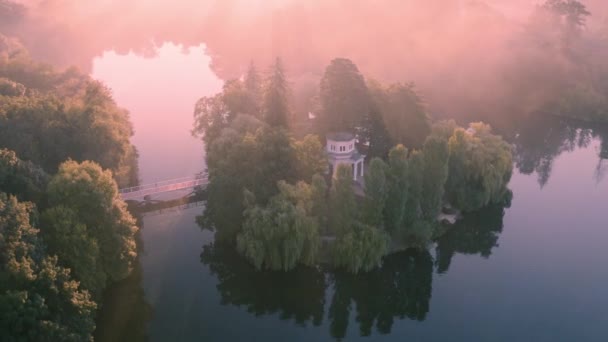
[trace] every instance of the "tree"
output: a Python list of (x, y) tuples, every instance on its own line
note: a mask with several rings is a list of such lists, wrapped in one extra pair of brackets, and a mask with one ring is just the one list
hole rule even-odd
[(371, 110), (371, 103), (367, 87), (364, 80), (357, 67), (350, 59), (338, 58), (331, 61), (330, 65), (326, 69), (320, 84), (320, 98), (321, 108), (316, 118), (317, 133), (323, 136), (330, 132), (344, 131), (358, 133), (358, 130), (364, 125), (364, 120)]
[(368, 156), (372, 158), (376, 157), (385, 158), (387, 157), (390, 150), (393, 145), (393, 141), (387, 129), (381, 112), (377, 105), (375, 103), (366, 119), (366, 124), (364, 125), (365, 131), (363, 141), (369, 141), (369, 145)]
[(373, 227), (383, 227), (383, 214), (388, 196), (389, 191), (386, 174), (388, 166), (379, 158), (375, 158), (371, 160), (368, 170), (365, 174), (365, 197), (363, 209), (363, 221)]
[(69, 270), (57, 265), (57, 257), (45, 255), (45, 246), (38, 237), (38, 230), (31, 225), (35, 210), (31, 204), (19, 203), (16, 198), (0, 192), (0, 340), (7, 341), (29, 340), (34, 341), (81, 341), (92, 340), (92, 333), (95, 327), (94, 318), (96, 305), (90, 298), (88, 293), (80, 289), (78, 283), (71, 278)]
[(511, 147), (500, 137), (492, 134), (489, 126), (482, 123), (472, 123), (467, 131), (461, 128), (456, 130), (449, 141), (450, 158), (449, 163), (449, 175), (446, 185), (446, 197), (454, 206), (464, 211), (474, 211), (493, 203), (501, 202), (507, 191), (507, 185), (511, 178), (513, 165)]
[(405, 223), (405, 214), (406, 206), (409, 195), (410, 187), (408, 173), (408, 150), (402, 145), (398, 145), (390, 150), (387, 177), (388, 191), (386, 205), (384, 210), (385, 222), (385, 226), (388, 232), (393, 234), (402, 229)]
[(41, 225), (44, 239), (48, 246), (48, 252), (53, 255), (57, 255), (61, 265), (71, 270), (74, 277), (79, 280), (82, 287), (88, 290), (94, 295), (99, 296), (105, 288), (106, 284), (107, 276), (103, 269), (98, 242), (87, 229), (87, 226), (81, 223), (75, 211), (62, 206), (57, 206), (45, 211), (41, 218)]
[(6, 149), (0, 149), (0, 189), (5, 192), (16, 197), (20, 200), (25, 201), (31, 201), (36, 203), (40, 203), (44, 201), (46, 187), (50, 177), (39, 167), (30, 162), (25, 162), (19, 159), (14, 152)]
[(431, 136), (425, 142), (423, 149), (423, 157), (424, 161), (422, 189), (422, 194), (420, 202), (422, 215), (423, 218), (430, 221), (434, 221), (441, 210), (443, 198), (445, 190), (444, 188), (448, 175), (448, 164), (449, 152), (448, 145), (446, 140)]
[(287, 271), (292, 269), (299, 263), (307, 265), (313, 265), (317, 258), (320, 243), (318, 221), (316, 217), (311, 216), (312, 205), (311, 196), (311, 189), (308, 184), (301, 182), (294, 186), (290, 185), (285, 182), (279, 182), (280, 193), (272, 199), (266, 207), (261, 207), (252, 203), (254, 199), (253, 194), (250, 193), (245, 197), (249, 199), (245, 213), (245, 219), (242, 232), (237, 236), (237, 250), (254, 264), (257, 269), (264, 268)]
[[(86, 228), (87, 237), (82, 236), (83, 228), (70, 221), (67, 228), (65, 218), (74, 219), (60, 209), (47, 215), (49, 225), (60, 232), (68, 230), (77, 236), (72, 238), (83, 239), (92, 245), (91, 239), (95, 241), (99, 248), (99, 262), (97, 266), (100, 271), (105, 273), (108, 281), (113, 282), (123, 279), (130, 273), (137, 254), (135, 242), (135, 235), (138, 229), (135, 224), (135, 220), (129, 213), (126, 205), (119, 195), (116, 183), (113, 179), (110, 171), (104, 170), (98, 165), (92, 162), (78, 163), (71, 160), (60, 165), (58, 173), (54, 176), (48, 186), (48, 195), (50, 208), (60, 206), (72, 210)], [(58, 242), (57, 246), (62, 246), (63, 238), (56, 237), (54, 241)], [(70, 255), (70, 251), (65, 251), (66, 255)], [(55, 222), (51, 219), (62, 219)], [(74, 246), (63, 246), (69, 248)]]
[(247, 115), (254, 117), (259, 117), (259, 104), (250, 92), (246, 84), (239, 80), (230, 80), (225, 82), (221, 93), (215, 95), (210, 97), (204, 97), (198, 100), (195, 106), (194, 113), (194, 126), (191, 133), (194, 136), (203, 138), (207, 151), (214, 140), (219, 137), (223, 129), (229, 127), (230, 124), (239, 117), (244, 117)]
[(336, 235), (342, 235), (349, 231), (357, 217), (357, 205), (353, 188), (352, 170), (350, 166), (345, 164), (340, 164), (337, 169), (335, 178), (334, 178), (330, 194), (330, 201), (329, 206), (331, 211), (330, 220), (331, 232)]
[(281, 60), (277, 58), (265, 83), (264, 90), (263, 113), (264, 121), (272, 126), (287, 127), (291, 116), (289, 105), (289, 88)]
[(421, 97), (417, 93), (413, 84), (406, 84), (396, 83), (384, 88), (379, 82), (370, 81), (368, 84), (374, 105), (378, 110), (381, 115), (381, 119), (388, 132), (391, 142), (417, 148), (421, 147), (431, 130), (430, 120)]
[(408, 163), (408, 172), (407, 174), (409, 189), (404, 212), (404, 223), (409, 226), (413, 225), (413, 223), (419, 219), (421, 215), (421, 200), (423, 195), (424, 165), (424, 154), (420, 151), (416, 150), (411, 153)]
[(320, 228), (326, 230), (328, 222), (328, 202), (327, 198), (328, 194), (328, 189), (327, 184), (323, 176), (319, 174), (315, 174), (312, 178), (311, 187), (312, 215), (318, 218), (320, 226)]
[(245, 76), (244, 84), (249, 96), (250, 96), (254, 105), (254, 110), (257, 115), (255, 116), (259, 118), (259, 113), (262, 102), (263, 97), (262, 92), (262, 81), (257, 69), (253, 61), (251, 61)]
[(542, 8), (549, 11), (561, 19), (565, 19), (566, 22), (570, 30), (577, 31), (584, 27), (586, 22), (586, 18), (592, 14), (587, 9), (585, 5), (579, 1), (575, 0), (547, 0), (542, 6)]
[(41, 166), (46, 172), (54, 173), (62, 162), (68, 159), (80, 161), (93, 160), (105, 168), (111, 169), (117, 181), (123, 186), (137, 182), (137, 151), (130, 141), (133, 131), (127, 111), (118, 107), (112, 98), (109, 89), (97, 82), (89, 81), (74, 98), (60, 97), (56, 93), (42, 94), (34, 92), (30, 95), (3, 98), (0, 105), (0, 146), (14, 151), (23, 159)]
[(24, 96), (25, 94), (26, 88), (22, 84), (12, 81), (11, 80), (6, 78), (0, 77), (0, 96)]
[(335, 267), (343, 268), (352, 273), (367, 272), (379, 266), (382, 259), (389, 251), (389, 237), (383, 230), (367, 225), (355, 221), (345, 232), (337, 237), (332, 247), (332, 262)]
[(242, 228), (244, 207), (243, 189), (247, 189), (253, 193), (257, 202), (264, 207), (272, 197), (278, 193), (277, 182), (281, 180), (296, 181), (296, 156), (291, 143), (291, 137), (285, 129), (275, 128), (256, 122), (255, 118), (241, 116), (236, 118), (230, 126), (222, 131), (221, 135), (212, 143), (207, 154), (207, 162), (209, 174), (209, 184), (207, 188), (208, 201), (205, 212), (200, 222), (206, 227), (215, 229), (217, 233), (216, 238), (226, 241), (235, 241), (236, 236)]
[(302, 180), (309, 181), (313, 175), (323, 173), (327, 171), (328, 165), (327, 155), (317, 135), (307, 135), (301, 140), (292, 139), (292, 145), (295, 153), (296, 163), (295, 169), (298, 173), (298, 178)]

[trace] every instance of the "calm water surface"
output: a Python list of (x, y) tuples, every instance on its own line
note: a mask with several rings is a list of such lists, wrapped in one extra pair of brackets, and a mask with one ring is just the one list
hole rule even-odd
[[(286, 274), (255, 272), (231, 251), (213, 245), (213, 234), (200, 230), (195, 221), (201, 207), (143, 217), (141, 264), (131, 277), (109, 290), (96, 337), (102, 341), (309, 341), (316, 340), (461, 341), (608, 341), (608, 223), (608, 182), (603, 176), (608, 170), (608, 128), (574, 129), (563, 123), (533, 127), (514, 138), (518, 166), (510, 185), (514, 195), (509, 208), (495, 207), (467, 216), (427, 252), (404, 252), (389, 256), (381, 269), (366, 275), (354, 276), (321, 269), (302, 268)], [(191, 174), (203, 168), (202, 145), (189, 137), (193, 105), (198, 97), (216, 92), (222, 84), (210, 74), (202, 48), (185, 54), (176, 46), (165, 46), (158, 57), (140, 69), (137, 57), (108, 54), (96, 61), (95, 76), (105, 81), (113, 88), (118, 102), (130, 109), (137, 134), (134, 140), (141, 154), (142, 180), (148, 182)]]

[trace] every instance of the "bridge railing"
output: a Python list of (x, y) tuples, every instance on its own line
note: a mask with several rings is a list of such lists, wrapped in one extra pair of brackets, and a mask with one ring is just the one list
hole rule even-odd
[(161, 187), (173, 184), (186, 182), (191, 181), (200, 180), (202, 179), (207, 180), (208, 178), (206, 174), (197, 174), (197, 175), (161, 181), (127, 188), (119, 189), (119, 194), (125, 194)]
[(169, 180), (133, 187), (121, 189), (119, 191), (123, 199), (127, 200), (154, 194), (192, 188), (205, 185), (208, 183), (208, 178), (206, 174), (199, 174), (190, 177), (186, 177)]

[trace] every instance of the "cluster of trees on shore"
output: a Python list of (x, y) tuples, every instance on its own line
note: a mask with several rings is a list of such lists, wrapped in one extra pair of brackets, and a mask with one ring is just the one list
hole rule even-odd
[(58, 71), (54, 67), (32, 60), (27, 51), (17, 40), (0, 35), (0, 146), (13, 150), (23, 159), (39, 164), (46, 172), (55, 173), (62, 162), (68, 159), (79, 161), (94, 160), (105, 169), (110, 169), (121, 187), (137, 183), (137, 151), (130, 141), (133, 131), (127, 111), (117, 106), (106, 86), (73, 68)]
[[(431, 122), (421, 98), (412, 85), (396, 84), (386, 87), (375, 81), (366, 81), (351, 60), (339, 58), (332, 61), (320, 83), (317, 109), (311, 125), (292, 116), (290, 92), (282, 64), (278, 59), (264, 80), (252, 64), (244, 78), (226, 82), (223, 91), (215, 96), (202, 98), (196, 105), (194, 134), (202, 137), (206, 145), (209, 177), (208, 204), (200, 220), (203, 226), (215, 230), (218, 242), (230, 243), (258, 268), (288, 271), (300, 264), (313, 265), (323, 260), (354, 273), (371, 270), (380, 264), (383, 257), (396, 247), (424, 247), (435, 237), (438, 216), (446, 202), (463, 211), (473, 211), (502, 200), (509, 193), (506, 187), (512, 172), (511, 147), (482, 123), (474, 123), (466, 130), (457, 126), (453, 121)], [(325, 134), (339, 131), (355, 132), (360, 148), (366, 149), (370, 160), (365, 179), (364, 196), (356, 196), (351, 166), (339, 165), (334, 178), (327, 175), (327, 159), (323, 146)], [(324, 242), (331, 246), (329, 251), (323, 248)]]
[(50, 67), (31, 60), (25, 50), (15, 41), (0, 35), (0, 340), (63, 341), (92, 341), (98, 304), (107, 285), (129, 276), (137, 255), (135, 237), (138, 228), (118, 192), (118, 182), (126, 185), (136, 181), (136, 151), (129, 141), (132, 132), (127, 113), (116, 106), (105, 86), (74, 70), (57, 71)]

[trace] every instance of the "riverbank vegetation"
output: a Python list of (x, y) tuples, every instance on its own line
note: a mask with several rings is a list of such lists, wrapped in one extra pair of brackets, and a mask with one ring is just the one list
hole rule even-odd
[(59, 71), (30, 59), (27, 52), (15, 41), (0, 35), (0, 340), (63, 341), (92, 341), (98, 305), (107, 286), (127, 277), (134, 266), (136, 255), (135, 235), (138, 229), (118, 191), (118, 184), (131, 184), (137, 181), (137, 153), (129, 141), (132, 131), (127, 113), (116, 105), (106, 87), (74, 69)]
[[(201, 225), (216, 231), (216, 242), (230, 244), (257, 268), (288, 271), (300, 264), (313, 265), (323, 262), (356, 273), (375, 269), (391, 251), (413, 247), (424, 249), (439, 233), (439, 215), (446, 205), (463, 212), (475, 211), (492, 204), (500, 203), (509, 193), (507, 187), (512, 171), (511, 146), (492, 133), (490, 126), (475, 122), (465, 129), (450, 121), (433, 122), (413, 85), (395, 84), (387, 87), (376, 81), (366, 81), (352, 61), (342, 58), (331, 61), (319, 85), (318, 109), (307, 123), (292, 116), (289, 84), (281, 61), (277, 59), (264, 80), (252, 65), (244, 78), (228, 81), (220, 94), (200, 99), (195, 108), (194, 134), (203, 138), (206, 147), (209, 178), (207, 207), (200, 219)], [(353, 182), (351, 166), (339, 165), (334, 176), (328, 174), (328, 162), (323, 145), (325, 134), (337, 131), (355, 132), (359, 149), (367, 151), (369, 161), (363, 184)]]
[(128, 186), (137, 182), (137, 151), (130, 141), (133, 131), (127, 111), (117, 106), (106, 86), (73, 68), (62, 70), (58, 70), (51, 66), (32, 60), (28, 53), (18, 41), (0, 34), (0, 146), (15, 151), (21, 159), (29, 161), (41, 166), (46, 172), (55, 173), (61, 163), (68, 159), (77, 161), (94, 160), (105, 169), (110, 169), (120, 186)]

